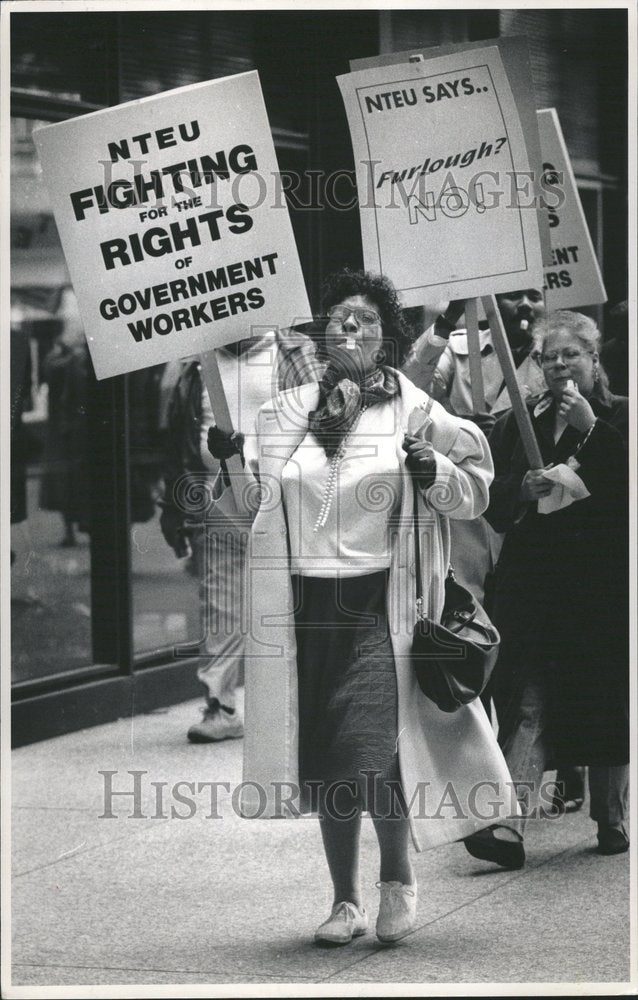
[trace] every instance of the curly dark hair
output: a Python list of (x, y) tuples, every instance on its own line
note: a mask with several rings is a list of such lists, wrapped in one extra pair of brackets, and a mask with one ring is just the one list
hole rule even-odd
[(397, 367), (401, 365), (412, 344), (414, 336), (404, 317), (397, 293), (391, 281), (385, 276), (362, 271), (355, 271), (345, 268), (328, 276), (324, 284), (322, 300), (324, 313), (333, 306), (352, 296), (360, 295), (368, 297), (377, 307), (382, 323), (382, 342), (386, 356), (386, 362)]

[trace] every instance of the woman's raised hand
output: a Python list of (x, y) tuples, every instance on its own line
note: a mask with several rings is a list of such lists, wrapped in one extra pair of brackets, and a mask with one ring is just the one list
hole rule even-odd
[(574, 384), (563, 391), (562, 399), (558, 407), (558, 413), (570, 425), (582, 433), (589, 431), (596, 421), (596, 417), (588, 401)]

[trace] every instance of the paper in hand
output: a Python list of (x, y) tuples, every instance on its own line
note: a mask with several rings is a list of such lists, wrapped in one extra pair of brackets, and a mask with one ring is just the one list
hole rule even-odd
[(543, 476), (556, 485), (549, 495), (538, 500), (538, 513), (547, 514), (571, 505), (575, 501), (588, 497), (590, 493), (582, 480), (569, 465), (562, 463), (542, 472)]

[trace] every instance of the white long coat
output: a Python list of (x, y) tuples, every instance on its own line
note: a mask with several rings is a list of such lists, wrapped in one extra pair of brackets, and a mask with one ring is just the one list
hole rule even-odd
[[(242, 814), (248, 817), (294, 816), (308, 809), (298, 794), (298, 707), (296, 648), (285, 513), (281, 490), (281, 472), (306, 433), (308, 413), (318, 405), (318, 384), (307, 384), (276, 396), (259, 410), (256, 436), (245, 445), (247, 464), (259, 477), (262, 499), (253, 523), (247, 560), (247, 587), (248, 631), (245, 655), (245, 706), (244, 783), (241, 796)], [(416, 617), (413, 533), (413, 494), (401, 444), (404, 432), (423, 422), (427, 395), (398, 373), (400, 388), (396, 411), (401, 433), (397, 434), (398, 457), (405, 476), (398, 527), (393, 537), (387, 608), (397, 675), (398, 697), (398, 752), (403, 790), (411, 807), (411, 830), (416, 849), (421, 850), (463, 838), (476, 829), (517, 813), (509, 773), (480, 700), (450, 715), (442, 712), (420, 692), (410, 662), (411, 637)], [(442, 611), (450, 547), (448, 518), (476, 518), (486, 508), (493, 471), (489, 448), (481, 431), (472, 423), (453, 416), (434, 401), (428, 435), (436, 452), (437, 477), (420, 506), (423, 589), (427, 612), (438, 621)]]

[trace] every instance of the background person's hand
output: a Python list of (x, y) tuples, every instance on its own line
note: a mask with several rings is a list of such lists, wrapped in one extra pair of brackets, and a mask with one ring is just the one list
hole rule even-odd
[(440, 312), (435, 321), (435, 334), (441, 338), (448, 339), (452, 331), (465, 311), (466, 300), (464, 299), (449, 301)]
[(457, 323), (465, 311), (467, 299), (463, 298), (457, 300), (453, 300), (449, 302), (444, 314), (445, 318), (451, 322)]
[[(554, 488), (555, 484), (544, 477), (543, 473), (545, 470), (540, 469), (536, 470), (528, 470), (525, 475), (521, 485), (520, 496), (523, 501), (535, 501), (550, 494)], [(550, 468), (550, 465), (545, 468)]]
[(228, 459), (233, 455), (242, 453), (244, 441), (244, 436), (239, 432), (226, 432), (214, 425), (210, 427), (208, 431), (207, 442), (208, 450), (213, 457), (220, 461)]
[(596, 423), (596, 417), (588, 401), (574, 384), (563, 391), (562, 399), (558, 407), (559, 414), (570, 425), (582, 433), (586, 433)]

